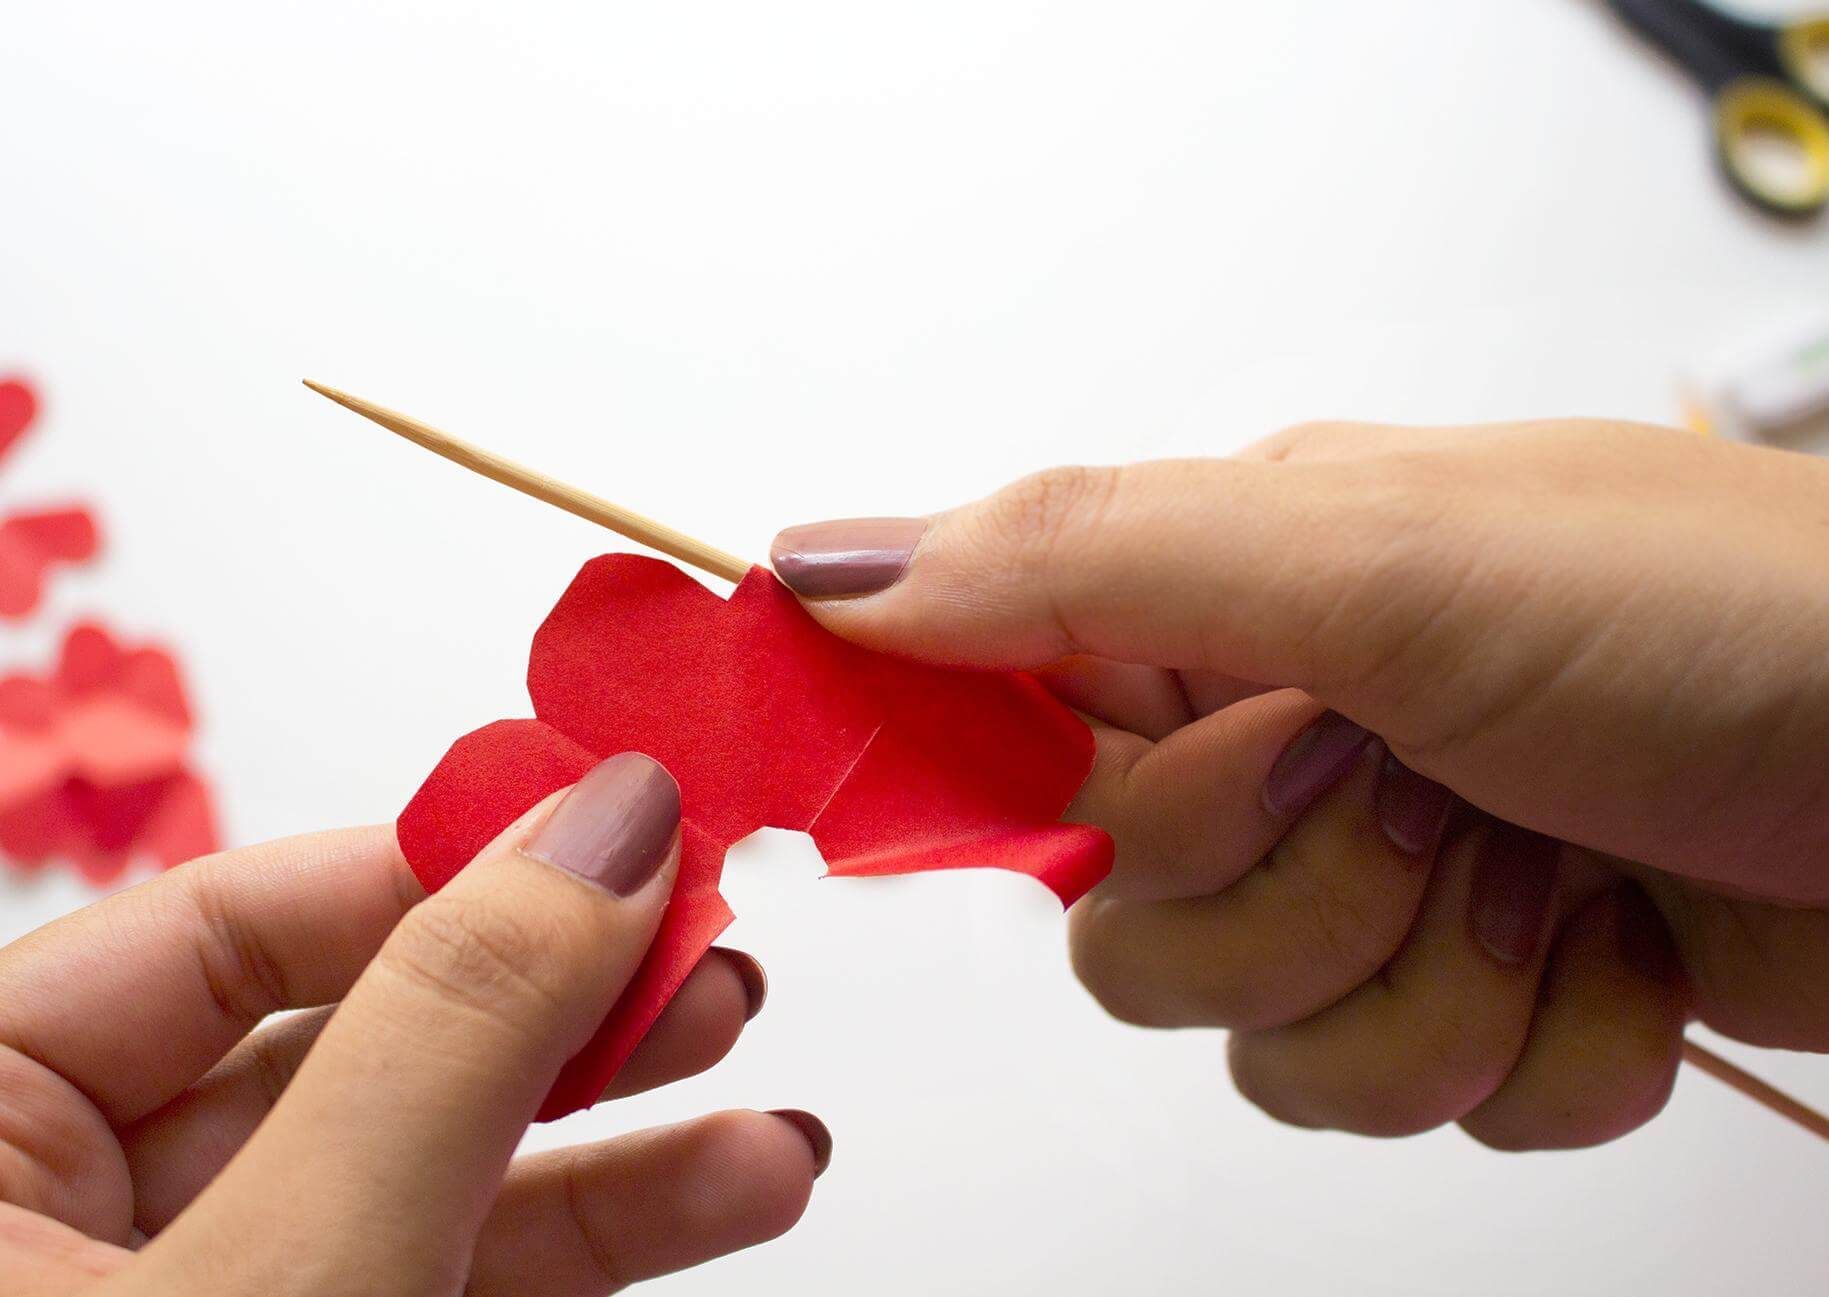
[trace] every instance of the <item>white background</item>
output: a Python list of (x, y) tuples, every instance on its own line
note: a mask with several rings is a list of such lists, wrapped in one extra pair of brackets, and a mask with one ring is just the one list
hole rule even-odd
[[(580, 560), (615, 543), (583, 524), (441, 464), (302, 390), (307, 375), (408, 410), (754, 557), (781, 524), (841, 514), (929, 512), (1051, 463), (1227, 451), (1303, 417), (1449, 421), (1574, 413), (1674, 419), (1676, 374), (1829, 289), (1829, 227), (1784, 229), (1747, 213), (1715, 180), (1692, 91), (1585, 0), (1089, 4), (1012, 0), (638, 4), (198, 3), (11, 6), (0, 68), (0, 366), (35, 374), (49, 397), (45, 423), (0, 482), (8, 501), (79, 490), (100, 500), (112, 543), (106, 566), (59, 583), (50, 622), (87, 610), (182, 644), (207, 727), (201, 744), (235, 842), (392, 815), (457, 733), (527, 708), (520, 681), (529, 634)], [(1066, 973), (1060, 918), (1032, 885), (996, 875), (817, 884), (811, 849), (785, 835), (738, 850), (727, 878), (741, 942), (768, 963), (774, 996), (726, 1066), (678, 1088), (568, 1122), (539, 1138), (579, 1138), (719, 1106), (805, 1105), (828, 1119), (838, 1148), (804, 1224), (786, 1240), (655, 1287), (684, 1293), (1807, 1293), (1829, 1274), (1824, 1150), (1702, 1077), (1686, 1075), (1654, 1127), (1597, 1153), (1504, 1157), (1449, 1131), (1395, 1144), (1279, 1129), (1231, 1093), (1219, 1034), (1148, 1034), (1107, 1022)], [(58, 880), (3, 885), (0, 936), (22, 931), (80, 894)], [(1829, 1098), (1822, 1059), (1761, 1057), (1760, 1068), (1820, 1102)], [(38, 661), (51, 645), (49, 626), (5, 631), (5, 659)]]

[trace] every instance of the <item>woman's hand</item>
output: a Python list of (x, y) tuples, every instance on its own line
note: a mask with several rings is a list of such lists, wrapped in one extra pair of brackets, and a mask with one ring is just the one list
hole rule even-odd
[[(727, 1112), (610, 1141), (511, 1161), (517, 1143), (561, 1065), (589, 1038), (640, 962), (671, 890), (678, 857), (678, 794), (669, 775), (645, 756), (615, 756), (514, 824), (445, 890), (424, 901), (387, 828), (325, 834), (207, 858), (92, 906), (0, 950), (0, 1268), (11, 1294), (508, 1294), (594, 1295), (775, 1237), (797, 1221), (831, 1147), (823, 1126), (805, 1113)], [(759, 967), (727, 951), (702, 963), (618, 1080), (616, 1094), (654, 1087), (707, 1068), (727, 1051), (763, 994)], [(318, 1006), (254, 1031), (273, 1010)]]
[(1120, 1018), (1155, 1026), (1231, 1026), (1233, 1073), (1247, 1096), (1285, 1120), (1387, 1135), (1454, 1121), (1500, 1147), (1569, 1146), (1610, 1138), (1653, 1116), (1667, 1096), (1688, 1014), (1756, 1044), (1829, 1050), (1829, 463), (1632, 426), (1568, 422), (1456, 431), (1325, 425), (1293, 429), (1237, 459), (1053, 471), (933, 520), (877, 520), (796, 527), (777, 539), (776, 568), (829, 628), (871, 646), (949, 662), (1040, 669), (1099, 729), (1099, 759), (1073, 814), (1109, 828), (1119, 845), (1115, 875), (1074, 914), (1074, 965), (1097, 997)]

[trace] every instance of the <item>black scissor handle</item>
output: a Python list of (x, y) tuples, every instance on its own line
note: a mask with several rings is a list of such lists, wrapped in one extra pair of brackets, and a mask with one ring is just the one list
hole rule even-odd
[(1664, 50), (1683, 66), (1711, 96), (1749, 71), (1779, 75), (1773, 28), (1730, 15), (1698, 0), (1607, 0), (1608, 6), (1626, 22)]
[(1740, 19), (1699, 0), (1607, 0), (1608, 5), (1627, 23), (1671, 55), (1700, 84), (1711, 100), (1716, 157), (1723, 173), (1736, 190), (1760, 208), (1783, 217), (1809, 217), (1829, 203), (1829, 96), (1822, 93), (1829, 70), (1829, 18), (1809, 19), (1778, 27)]

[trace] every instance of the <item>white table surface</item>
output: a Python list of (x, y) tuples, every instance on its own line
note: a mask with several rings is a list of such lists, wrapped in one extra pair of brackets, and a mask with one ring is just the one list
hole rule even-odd
[[(113, 544), (106, 566), (60, 581), (45, 624), (0, 630), (6, 662), (39, 661), (56, 622), (86, 610), (183, 645), (206, 726), (201, 745), (236, 842), (392, 815), (455, 734), (527, 708), (520, 682), (529, 632), (601, 534), (399, 445), (298, 387), (306, 374), (401, 407), (754, 556), (781, 524), (833, 515), (931, 511), (1053, 462), (1226, 452), (1298, 418), (1458, 421), (1574, 413), (1674, 419), (1676, 376), (1779, 312), (1820, 304), (1829, 288), (1829, 226), (1783, 229), (1742, 209), (1714, 178), (1696, 97), (1589, 0), (1089, 4), (1010, 0), (774, 4), (125, 3), (18, 6), (0, 60), (0, 366), (34, 373), (50, 401), (40, 436), (5, 469), (0, 501), (79, 490), (100, 501)], [(807, 845), (783, 834), (738, 850), (727, 879), (740, 941), (768, 963), (774, 998), (726, 1065), (690, 1083), (539, 1132), (548, 1143), (724, 1106), (808, 1106), (835, 1129), (838, 1153), (803, 1225), (784, 1241), (655, 1286), (661, 1293), (1812, 1293), (1829, 1273), (1823, 1150), (1703, 1077), (1688, 1075), (1653, 1128), (1591, 1154), (1501, 1157), (1450, 1131), (1392, 1144), (1278, 1128), (1231, 1092), (1219, 1033), (1148, 1034), (1108, 1022), (1066, 973), (1060, 918), (1031, 884), (990, 874), (818, 885)], [(0, 884), (0, 937), (23, 931), (83, 895), (63, 878)], [(1829, 1102), (1823, 1059), (1760, 1057), (1771, 1077)]]

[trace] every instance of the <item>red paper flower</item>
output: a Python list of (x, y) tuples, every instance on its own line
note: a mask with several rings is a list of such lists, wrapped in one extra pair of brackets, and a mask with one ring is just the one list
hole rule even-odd
[(547, 1120), (594, 1103), (732, 915), (717, 890), (726, 848), (763, 826), (807, 831), (837, 875), (889, 874), (971, 866), (1001, 867), (1035, 876), (1069, 904), (1103, 877), (1111, 864), (1111, 841), (1097, 829), (1057, 822), (1090, 769), (1094, 744), (1084, 724), (1027, 675), (948, 670), (893, 659), (846, 644), (822, 629), (768, 571), (754, 568), (726, 602), (666, 562), (612, 554), (587, 563), (535, 637), (528, 678), (537, 719), (496, 722), (459, 740), (401, 815), (397, 829), (405, 856), (428, 889), (442, 885), (523, 812), (612, 753), (639, 750), (664, 763), (680, 783), (684, 821), (681, 872), (658, 937), (639, 973), (590, 1046), (569, 1064), (540, 1113)]
[[(84, 562), (94, 557), (98, 547), (98, 530), (90, 512), (79, 506), (0, 516), (0, 619), (20, 619), (34, 610), (41, 600), (48, 572), (54, 564)], [(28, 429), (36, 416), (37, 400), (29, 386), (15, 379), (0, 381), (0, 460)]]
[(0, 853), (28, 866), (67, 858), (91, 881), (107, 882), (139, 859), (167, 868), (216, 847), (208, 789), (185, 763), (193, 724), (175, 663), (168, 653), (154, 647), (122, 648), (100, 625), (82, 624), (68, 632), (57, 667), (45, 678), (21, 673), (0, 678)]

